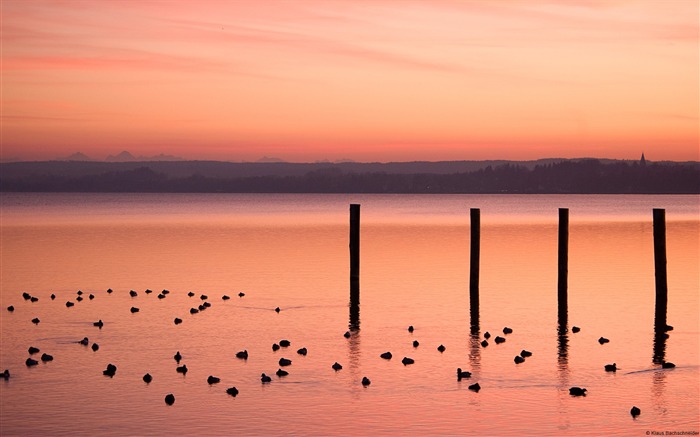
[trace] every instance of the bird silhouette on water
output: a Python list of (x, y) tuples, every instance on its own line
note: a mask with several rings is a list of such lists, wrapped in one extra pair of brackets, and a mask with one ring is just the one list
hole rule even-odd
[(607, 343), (609, 343), (610, 340), (604, 337), (600, 337), (598, 340), (598, 341), (601, 345)]
[(363, 386), (368, 386), (372, 383), (371, 382), (368, 377), (363, 377), (362, 381), (361, 382)]
[(165, 397), (165, 403), (168, 405), (173, 405), (175, 401), (175, 398), (173, 394), (167, 394)]
[(481, 385), (480, 387), (479, 383), (476, 383), (471, 385), (467, 388), (470, 390), (477, 392), (481, 389)]
[(402, 360), (402, 364), (405, 366), (407, 365), (414, 364), (414, 359), (408, 357), (404, 357)]
[(674, 363), (665, 361), (662, 364), (662, 368), (665, 369), (675, 368), (676, 367)]
[(236, 397), (237, 396), (239, 392), (237, 388), (235, 387), (231, 387), (226, 390), (226, 393), (234, 397)]
[(110, 363), (109, 365), (108, 363), (106, 370), (103, 371), (103, 375), (109, 376), (112, 377), (115, 375), (117, 368), (116, 366)]
[(284, 358), (280, 358), (279, 362), (278, 362), (280, 366), (288, 366), (292, 364), (292, 361), (288, 359)]
[(175, 359), (178, 364), (182, 358), (182, 356), (179, 351), (177, 351), (173, 358)]
[(247, 350), (243, 350), (236, 353), (236, 356), (237, 358), (247, 360), (248, 358), (248, 354)]
[(27, 358), (25, 362), (26, 366), (29, 367), (33, 366), (38, 365), (38, 361), (31, 358)]
[(498, 344), (502, 343), (506, 341), (505, 338), (498, 336), (496, 336), (494, 340), (496, 344)]
[(280, 368), (276, 371), (276, 375), (279, 377), (287, 376), (290, 373)]
[(457, 377), (458, 381), (461, 381), (461, 379), (468, 378), (470, 378), (472, 374), (472, 373), (467, 371), (463, 371), (461, 368), (457, 368)]
[(437, 350), (442, 353), (443, 352), (446, 350), (445, 346), (441, 344), (441, 345), (438, 346)]
[(271, 382), (272, 379), (264, 373), (262, 373), (261, 376), (261, 382), (263, 383), (267, 383)]
[(342, 369), (342, 365), (337, 362), (335, 362), (332, 366), (332, 368), (336, 371), (338, 371)]
[(281, 340), (280, 339), (279, 345), (282, 347), (289, 347), (291, 344), (292, 343), (288, 340), (283, 340), (285, 339)]
[(380, 357), (384, 359), (389, 360), (392, 358), (392, 353), (388, 351), (381, 354)]
[(606, 364), (604, 367), (605, 371), (608, 372), (616, 372), (617, 368), (615, 363), (612, 364)]
[(40, 359), (41, 359), (42, 362), (46, 362), (53, 361), (54, 357), (52, 355), (45, 353), (43, 353)]
[(220, 382), (220, 378), (210, 375), (207, 379), (207, 383), (211, 385), (214, 384), (218, 383)]
[(634, 406), (633, 406), (630, 411), (630, 414), (635, 418), (639, 415), (641, 414), (641, 410), (638, 407)]
[(39, 352), (40, 350), (41, 349), (31, 346), (28, 349), (28, 353), (30, 354), (34, 354)]
[(569, 390), (570, 395), (573, 396), (586, 396), (587, 389), (578, 387), (571, 387)]
[(188, 372), (188, 369), (186, 365), (183, 365), (176, 368), (176, 372), (181, 373), (184, 375)]
[(152, 376), (148, 373), (146, 373), (142, 378), (144, 382), (148, 384), (149, 383), (152, 381)]
[(523, 363), (525, 360), (522, 356), (518, 355), (514, 357), (514, 362), (517, 364)]

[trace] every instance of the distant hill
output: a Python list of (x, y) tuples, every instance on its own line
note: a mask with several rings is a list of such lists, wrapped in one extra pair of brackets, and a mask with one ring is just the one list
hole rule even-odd
[(76, 152), (64, 158), (58, 159), (61, 161), (93, 161), (93, 159), (86, 155), (81, 152)]
[(263, 156), (263, 157), (257, 160), (257, 162), (262, 163), (281, 162), (286, 162), (280, 158)]
[(700, 193), (700, 162), (663, 162), (585, 159), (544, 159), (533, 161), (464, 161), (365, 163), (350, 162), (332, 163), (297, 163), (275, 162), (238, 163), (211, 161), (143, 161), (123, 153), (113, 158), (130, 156), (135, 160), (122, 162), (72, 161), (52, 161), (0, 163), (0, 191), (147, 192), (225, 192), (410, 193)]
[(143, 156), (143, 155), (136, 157), (127, 151), (123, 151), (116, 155), (108, 155), (105, 159), (106, 162), (135, 162), (158, 161), (182, 161), (182, 158), (176, 156), (170, 155), (162, 154), (151, 156)]
[(127, 151), (123, 151), (116, 156), (112, 155), (108, 155), (105, 159), (105, 161), (110, 162), (131, 162), (136, 161), (136, 159), (132, 154)]

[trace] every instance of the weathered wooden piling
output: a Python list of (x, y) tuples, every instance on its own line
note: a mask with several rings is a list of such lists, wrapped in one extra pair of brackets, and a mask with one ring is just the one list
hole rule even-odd
[(568, 291), (568, 250), (569, 230), (569, 212), (568, 208), (559, 208), (559, 223), (558, 246), (558, 297), (559, 307), (567, 307)]
[(653, 229), (654, 251), (655, 275), (656, 300), (655, 305), (655, 328), (653, 362), (659, 364), (663, 363), (665, 359), (665, 353), (667, 333), (667, 302), (668, 298), (667, 275), (666, 240), (665, 209), (659, 209), (655, 208), (653, 211)]
[(479, 277), (480, 255), (480, 209), (476, 208), (470, 208), (470, 228), (471, 232), (470, 249), (470, 307), (473, 313), (474, 309), (477, 315), (476, 319), (478, 320), (479, 292)]
[(653, 211), (653, 228), (654, 250), (655, 272), (656, 298), (656, 323), (665, 327), (666, 323), (667, 295), (668, 294), (667, 281), (666, 235), (665, 216), (665, 209), (654, 208)]
[(360, 204), (350, 204), (350, 233), (349, 237), (350, 257), (350, 300), (351, 314), (356, 311), (359, 315), (359, 304), (360, 300), (359, 285), (360, 255)]

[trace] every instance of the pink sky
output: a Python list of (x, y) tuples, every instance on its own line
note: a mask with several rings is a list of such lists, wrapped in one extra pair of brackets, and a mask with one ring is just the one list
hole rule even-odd
[(135, 155), (171, 154), (190, 159), (253, 160), (269, 155), (294, 162), (349, 158), (360, 161), (531, 159), (550, 157), (589, 157), (638, 159), (643, 151), (649, 160), (699, 160), (700, 91), (699, 4), (698, 0), (595, 0), (353, 1), (114, 1), (2, 0), (2, 115), (0, 160), (59, 158), (80, 151), (98, 160), (126, 149)]

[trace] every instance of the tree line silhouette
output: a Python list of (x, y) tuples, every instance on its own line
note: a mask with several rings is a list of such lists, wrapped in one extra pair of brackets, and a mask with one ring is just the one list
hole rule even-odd
[(209, 176), (198, 174), (182, 177), (172, 176), (152, 170), (148, 165), (125, 171), (109, 171), (99, 174), (75, 176), (41, 174), (7, 177), (0, 176), (0, 190), (7, 192), (111, 192), (266, 193), (480, 193), (487, 194), (502, 193), (545, 194), (560, 193), (593, 194), (700, 194), (700, 163), (659, 163), (621, 162), (603, 163), (595, 158), (544, 164), (529, 168), (510, 163), (466, 172), (446, 174), (428, 173), (394, 174), (379, 172), (347, 172), (332, 164), (300, 175), (276, 176)]

